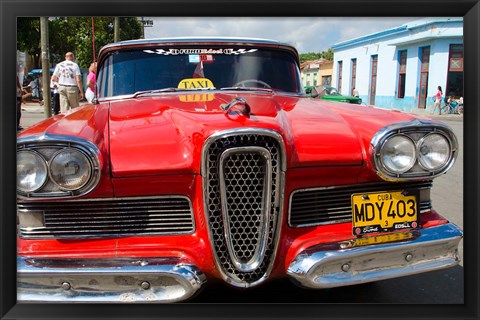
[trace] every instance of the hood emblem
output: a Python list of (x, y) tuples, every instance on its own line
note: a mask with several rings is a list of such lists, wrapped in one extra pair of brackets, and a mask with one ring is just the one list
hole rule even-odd
[(249, 116), (251, 110), (245, 98), (236, 98), (229, 102), (230, 103), (220, 105), (220, 108), (228, 114), (242, 114), (246, 116)]

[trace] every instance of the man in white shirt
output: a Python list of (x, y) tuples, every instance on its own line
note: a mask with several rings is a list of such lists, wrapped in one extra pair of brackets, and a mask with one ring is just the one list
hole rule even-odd
[(60, 111), (65, 112), (70, 109), (75, 108), (79, 106), (79, 101), (83, 99), (83, 88), (81, 74), (79, 66), (75, 62), (75, 58), (73, 52), (67, 52), (65, 56), (65, 61), (62, 62), (56, 65), (54, 72), (52, 76), (52, 81), (57, 82), (60, 96)]

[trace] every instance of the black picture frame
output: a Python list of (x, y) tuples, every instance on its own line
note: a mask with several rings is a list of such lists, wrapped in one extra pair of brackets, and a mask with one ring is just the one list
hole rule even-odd
[[(479, 222), (478, 218), (479, 182), (479, 130), (480, 72), (479, 68), (480, 46), (480, 5), (478, 0), (421, 0), (417, 1), (397, 0), (379, 0), (357, 1), (353, 0), (249, 1), (222, 0), (208, 1), (182, 0), (98, 1), (92, 2), (61, 0), (18, 1), (0, 0), (1, 57), (0, 70), (0, 147), (1, 151), (0, 170), (0, 225), (2, 229), (0, 236), (1, 259), (0, 288), (0, 316), (4, 319), (176, 319), (194, 318), (217, 319), (229, 318), (324, 319), (397, 319), (401, 318), (422, 319), (479, 319), (478, 300)], [(192, 304), (159, 305), (77, 304), (16, 304), (16, 230), (15, 153), (16, 131), (14, 86), (16, 50), (16, 16), (71, 16), (225, 16), (229, 17), (254, 16), (339, 16), (343, 17), (434, 16), (462, 16), (464, 20), (464, 80), (464, 99), (467, 105), (464, 116), (464, 173), (464, 235), (465, 304), (461, 305), (398, 305), (356, 304), (352, 305), (326, 304)]]

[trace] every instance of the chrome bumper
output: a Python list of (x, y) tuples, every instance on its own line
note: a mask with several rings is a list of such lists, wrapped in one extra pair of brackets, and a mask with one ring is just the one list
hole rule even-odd
[(365, 283), (441, 269), (454, 266), (459, 264), (458, 245), (463, 236), (461, 230), (452, 223), (424, 229), (413, 232), (413, 238), (407, 241), (346, 248), (345, 243), (331, 243), (311, 247), (301, 252), (292, 262), (287, 271), (288, 275), (292, 277), (295, 283), (308, 288), (328, 288)]
[(17, 301), (22, 302), (133, 302), (175, 302), (185, 300), (192, 297), (206, 283), (206, 277), (196, 266), (179, 263), (177, 258), (119, 259), (94, 260), (90, 259), (44, 259), (17, 257)]

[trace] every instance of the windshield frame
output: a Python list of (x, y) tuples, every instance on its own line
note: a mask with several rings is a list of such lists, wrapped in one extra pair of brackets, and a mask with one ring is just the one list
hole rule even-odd
[[(305, 92), (301, 80), (298, 53), (294, 47), (288, 45), (270, 44), (260, 43), (255, 42), (251, 43), (246, 42), (242, 43), (235, 42), (233, 43), (218, 41), (220, 42), (209, 42), (201, 43), (189, 41), (184, 43), (180, 42), (164, 43), (156, 41), (148, 41), (144, 43), (135, 40), (125, 43), (121, 42), (116, 44), (111, 44), (101, 49), (98, 64), (98, 82), (99, 88), (97, 92), (97, 97), (99, 101), (106, 100), (114, 100), (138, 96), (139, 92), (130, 92), (122, 94), (108, 96), (104, 96), (100, 94), (101, 87), (105, 80), (103, 78), (103, 71), (112, 55), (135, 51), (143, 51), (161, 48), (168, 49), (175, 49), (182, 48), (191, 49), (215, 47), (229, 47), (263, 50), (268, 53), (268, 51), (277, 51), (290, 54), (292, 58), (291, 62), (292, 68), (289, 74), (294, 74), (294, 79), (290, 80), (292, 87), (292, 91), (273, 90), (272, 93), (293, 96), (305, 96)], [(161, 90), (165, 88), (156, 88), (147, 90), (144, 94), (140, 94), (142, 96), (153, 94), (167, 94), (183, 92), (191, 93), (193, 90)], [(236, 88), (232, 86), (223, 87), (205, 89), (210, 91), (222, 90), (223, 92), (237, 89), (244, 91), (246, 88)]]

